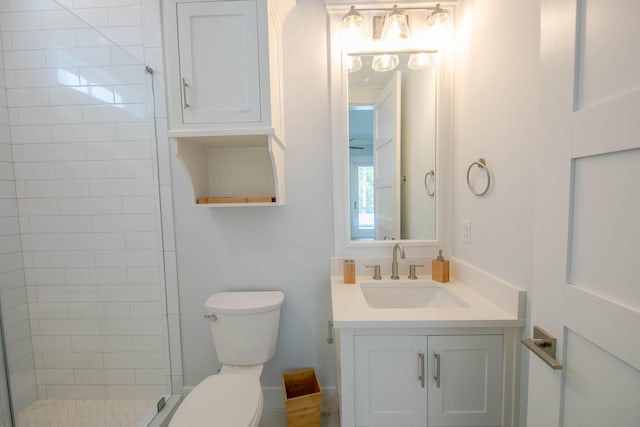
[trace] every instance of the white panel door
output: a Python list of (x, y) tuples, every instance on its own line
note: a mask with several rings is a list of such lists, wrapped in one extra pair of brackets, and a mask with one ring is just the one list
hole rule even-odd
[(400, 239), (401, 226), (400, 207), (400, 191), (401, 159), (400, 155), (401, 139), (401, 74), (397, 70), (374, 102), (374, 176), (375, 193), (374, 197), (375, 211), (375, 221), (376, 239)]
[(424, 359), (427, 351), (427, 336), (355, 336), (354, 342), (355, 425), (359, 427), (421, 427), (427, 425), (427, 394), (425, 374), (426, 368)]
[(640, 419), (640, 346), (638, 336), (640, 325), (640, 121), (640, 29), (636, 22), (640, 12), (638, 0), (543, 0), (541, 14), (541, 152), (536, 201), (533, 286), (532, 291), (532, 325), (538, 325), (558, 338), (557, 358), (563, 365), (562, 370), (553, 370), (531, 352), (528, 387), (528, 427), (566, 427), (637, 426)]
[(428, 418), (428, 427), (500, 426), (502, 410), (502, 358), (503, 350), (502, 335), (479, 335), (475, 336), (431, 336), (427, 339), (430, 358), (428, 380), (428, 397), (429, 401)]
[(175, 82), (181, 85), (183, 123), (236, 123), (259, 122), (261, 118), (260, 103), (259, 62), (256, 6), (254, 1), (220, 1), (208, 2), (178, 3), (177, 8), (180, 73), (181, 82)]

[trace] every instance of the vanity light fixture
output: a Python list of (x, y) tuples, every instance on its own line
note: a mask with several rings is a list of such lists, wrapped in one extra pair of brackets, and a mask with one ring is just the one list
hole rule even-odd
[(343, 24), (345, 27), (344, 39), (343, 43), (348, 50), (358, 50), (365, 41), (366, 37), (361, 26), (363, 19), (360, 13), (356, 11), (354, 6), (351, 6), (349, 11), (343, 18)]
[[(400, 36), (400, 38), (408, 38), (409, 34), (408, 17), (404, 11), (412, 11), (417, 10), (430, 11), (426, 21), (428, 25), (434, 25), (444, 23), (449, 20), (449, 12), (441, 7), (439, 2), (433, 7), (414, 7), (404, 8), (402, 12), (395, 4), (391, 10), (382, 8), (378, 9), (365, 8), (360, 10), (369, 12), (376, 11), (382, 12), (387, 15), (376, 16), (378, 25), (383, 21), (384, 28), (382, 32), (383, 37), (387, 35), (386, 32), (391, 32)], [(343, 23), (346, 28), (351, 29), (358, 28), (362, 25), (363, 19), (362, 15), (352, 5), (349, 10), (343, 17)], [(376, 28), (376, 22), (374, 22), (374, 38), (380, 38), (375, 35), (380, 33), (378, 28)], [(389, 35), (394, 36), (390, 33)]]
[[(398, 55), (380, 52), (383, 50), (387, 52), (406, 50), (405, 46), (409, 45), (413, 42), (410, 38), (409, 17), (406, 11), (422, 11), (426, 16), (426, 24), (431, 25), (447, 22), (449, 18), (449, 12), (441, 7), (439, 3), (432, 7), (411, 7), (400, 10), (397, 5), (393, 5), (392, 9), (378, 8), (365, 8), (358, 10), (352, 5), (347, 13), (343, 16), (342, 21), (346, 29), (343, 41), (343, 47), (346, 52), (360, 53), (368, 51), (381, 53), (375, 54), (371, 66), (374, 71), (383, 72), (392, 70), (398, 66), (399, 62)], [(408, 65), (410, 69), (419, 70), (428, 66), (433, 57), (427, 53), (414, 51), (410, 57)], [(362, 59), (356, 55), (347, 55), (345, 64), (348, 71), (353, 72), (358, 71), (363, 66)], [(363, 29), (363, 23), (365, 19), (359, 11), (372, 12), (368, 19), (372, 19), (373, 29), (369, 40)], [(371, 42), (378, 45), (373, 48)], [(396, 44), (401, 47), (396, 48)], [(415, 20), (415, 16), (411, 16)]]
[(449, 18), (448, 12), (444, 10), (440, 7), (440, 3), (436, 4), (434, 9), (429, 15), (427, 19), (427, 24), (432, 25), (441, 24), (447, 22)]
[(345, 27), (350, 28), (356, 28), (360, 27), (363, 19), (361, 14), (355, 10), (355, 6), (351, 6), (349, 12), (343, 16), (343, 23)]
[(405, 39), (409, 37), (408, 16), (397, 8), (397, 5), (394, 5), (391, 11), (384, 20), (382, 35), (382, 40), (401, 39)]

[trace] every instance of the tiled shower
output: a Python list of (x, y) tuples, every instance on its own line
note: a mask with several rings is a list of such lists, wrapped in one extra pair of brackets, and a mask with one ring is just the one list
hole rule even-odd
[(10, 394), (0, 393), (0, 425), (10, 425), (9, 402), (18, 421), (20, 411), (37, 402), (50, 401), (125, 400), (154, 402), (182, 388), (168, 140), (161, 130), (165, 128), (159, 2), (144, 0), (0, 0), (0, 36), (2, 40), (0, 83), (0, 287), (1, 318)]

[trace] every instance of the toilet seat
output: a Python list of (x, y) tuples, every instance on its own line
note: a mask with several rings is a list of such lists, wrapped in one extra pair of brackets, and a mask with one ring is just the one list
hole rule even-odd
[(256, 427), (260, 419), (263, 402), (262, 392), (259, 378), (252, 375), (223, 374), (209, 376), (196, 386), (181, 403), (171, 421), (168, 427), (204, 427), (208, 426), (215, 427)]

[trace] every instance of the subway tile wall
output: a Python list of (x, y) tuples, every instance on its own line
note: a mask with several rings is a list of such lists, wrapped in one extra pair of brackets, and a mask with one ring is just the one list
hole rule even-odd
[[(25, 280), (21, 247), (16, 189), (12, 156), (7, 93), (5, 89), (4, 68), (4, 60), (0, 55), (0, 305), (7, 361), (12, 367), (10, 378), (13, 388), (13, 398), (16, 408), (20, 409), (37, 398), (36, 378), (34, 364), (33, 350), (30, 333)], [(3, 421), (8, 414), (2, 413)]]
[[(16, 189), (7, 184), (7, 203), (0, 207), (0, 213), (7, 213), (7, 245), (16, 247), (8, 253), (22, 283), (30, 317), (22, 328), (33, 348), (25, 346), (35, 370), (38, 398), (137, 398), (152, 399), (167, 393), (172, 382), (176, 392), (181, 392), (182, 382), (177, 302), (165, 299), (167, 294), (177, 298), (168, 140), (160, 129), (167, 125), (163, 94), (159, 2), (144, 0), (0, 0), (0, 20), (6, 93), (5, 121), (10, 123), (13, 162), (2, 162), (2, 173)], [(2, 145), (3, 159), (11, 157), (8, 134)], [(145, 63), (154, 69), (154, 78), (145, 73)], [(173, 335), (169, 353), (168, 331)], [(10, 131), (4, 124), (3, 135)]]

